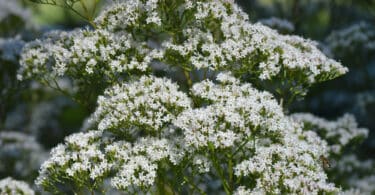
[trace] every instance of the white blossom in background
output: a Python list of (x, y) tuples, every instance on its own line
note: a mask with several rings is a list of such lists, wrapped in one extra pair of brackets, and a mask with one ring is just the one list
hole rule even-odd
[(289, 21), (288, 20), (275, 17), (270, 17), (272, 18), (267, 18), (259, 20), (259, 22), (269, 27), (278, 31), (279, 33), (288, 34), (292, 33), (295, 29), (294, 24)]
[(22, 40), (18, 37), (14, 37), (16, 38), (0, 38), (0, 61), (6, 61), (14, 63), (18, 63), (18, 58), (20, 54), (21, 50), (25, 44), (23, 40)]
[[(62, 182), (72, 182), (77, 188), (86, 187), (91, 190), (98, 188), (105, 177), (109, 172), (112, 166), (112, 164), (106, 159), (105, 154), (101, 151), (102, 131), (90, 131), (85, 133), (75, 133), (65, 138), (65, 143), (59, 145), (52, 149), (49, 159), (42, 164), (38, 178), (36, 180), (36, 184), (45, 187), (46, 189), (53, 190)], [(63, 181), (59, 180), (63, 178)]]
[(18, 181), (9, 177), (1, 180), (0, 181), (0, 194), (3, 195), (16, 195), (20, 194), (25, 195), (34, 195), (35, 193), (30, 187), (28, 184), (22, 181)]
[(360, 195), (363, 194), (359, 191), (361, 190), (355, 189), (348, 189), (350, 190), (346, 190), (339, 193), (339, 195)]
[(360, 172), (368, 172), (372, 170), (373, 166), (375, 166), (375, 162), (371, 160), (359, 160), (357, 156), (353, 154), (348, 154), (350, 155), (344, 155), (337, 163), (336, 167), (340, 172), (345, 173), (353, 173), (353, 171)]
[[(122, 131), (141, 130), (158, 133), (175, 119), (177, 114), (191, 106), (191, 101), (186, 94), (180, 91), (178, 85), (165, 78), (159, 78), (152, 76), (143, 76), (137, 81), (120, 84), (114, 86), (108, 89), (104, 92), (104, 96), (99, 96), (98, 101), (98, 107), (92, 120), (98, 122), (98, 130), (113, 129), (116, 131)], [(121, 132), (125, 134), (130, 132)]]
[[(348, 27), (340, 30), (333, 31), (326, 39), (327, 44), (331, 49), (338, 57), (342, 57), (348, 54), (368, 53), (368, 52), (372, 53), (375, 49), (375, 31), (373, 25), (365, 22), (359, 22)], [(361, 52), (357, 52), (360, 48)]]
[(374, 172), (375, 163), (372, 159), (364, 160), (359, 159), (355, 154), (348, 154), (342, 156), (337, 162), (335, 166), (333, 167), (335, 172), (335, 177), (339, 178), (342, 183), (346, 186), (350, 188), (349, 192), (343, 192), (349, 194), (350, 191), (356, 192), (352, 194), (362, 194), (369, 195), (375, 193), (375, 188), (373, 184), (375, 181), (375, 170)]
[[(8, 95), (12, 94), (13, 88), (17, 86), (15, 77), (18, 67), (18, 62), (21, 50), (25, 43), (19, 36), (12, 38), (4, 38), (0, 37), (0, 93), (2, 97), (0, 100), (0, 104), (4, 104), (7, 105), (7, 99)], [(1, 22), (0, 25), (1, 27)], [(1, 32), (0, 35), (1, 37)]]
[(1, 131), (0, 134), (0, 174), (10, 174), (14, 176), (21, 177), (25, 179), (29, 179), (38, 171), (39, 167), (46, 158), (46, 153), (40, 144), (36, 141), (34, 137), (23, 133), (11, 131)]
[(363, 118), (369, 117), (370, 119), (372, 110), (370, 105), (375, 104), (375, 91), (366, 91), (356, 95), (355, 100), (355, 104), (353, 107), (354, 112), (359, 116)]
[(24, 9), (19, 5), (17, 1), (14, 1), (0, 0), (0, 20), (2, 20), (9, 16), (10, 15), (15, 15), (20, 17), (26, 20), (30, 19), (30, 13)]
[(359, 192), (360, 190), (360, 194), (367, 195), (372, 195), (375, 191), (374, 182), (375, 184), (375, 174), (372, 175), (363, 177), (357, 177), (350, 178), (349, 183), (349, 185), (358, 190)]
[(352, 141), (356, 139), (365, 139), (368, 135), (368, 129), (364, 128), (359, 128), (354, 116), (350, 114), (346, 114), (339, 118), (335, 121), (329, 121), (325, 119), (315, 116), (309, 113), (297, 113), (290, 115), (293, 119), (304, 124), (304, 129), (311, 130), (316, 132), (324, 139), (329, 143), (330, 152), (338, 154), (341, 153), (343, 148), (348, 145)]
[(24, 23), (24, 25), (29, 26), (31, 27), (33, 23), (31, 20), (31, 14), (30, 10), (23, 8), (18, 0), (11, 0), (13, 1), (5, 0), (0, 0), (0, 24), (11, 17), (16, 17), (23, 21)]

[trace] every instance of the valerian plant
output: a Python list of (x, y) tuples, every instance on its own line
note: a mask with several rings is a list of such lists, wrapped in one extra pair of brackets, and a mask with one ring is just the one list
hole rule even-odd
[[(50, 157), (42, 166), (36, 184), (53, 193), (105, 193), (112, 189), (131, 194), (213, 194), (218, 193), (237, 194), (337, 194), (341, 189), (329, 180), (322, 160), (338, 154), (350, 141), (367, 135), (367, 130), (358, 127), (353, 118), (347, 114), (336, 122), (325, 121), (308, 114), (288, 115), (287, 107), (295, 98), (304, 96), (310, 86), (315, 83), (333, 79), (347, 72), (346, 68), (336, 61), (325, 56), (317, 47), (315, 42), (297, 36), (283, 35), (259, 23), (251, 23), (246, 15), (234, 2), (226, 0), (125, 0), (111, 4), (94, 19), (88, 18), (92, 27), (68, 32), (56, 31), (46, 34), (43, 38), (26, 44), (21, 55), (21, 66), (18, 72), (18, 79), (23, 80), (35, 79), (68, 95), (94, 112), (83, 127), (84, 131), (69, 136), (51, 151)], [(66, 77), (73, 85), (71, 90), (62, 89), (57, 80)], [(75, 4), (84, 1), (63, 1), (72, 10)]]

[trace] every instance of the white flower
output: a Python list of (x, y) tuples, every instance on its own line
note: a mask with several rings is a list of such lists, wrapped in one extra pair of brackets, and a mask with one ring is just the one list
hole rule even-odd
[(0, 172), (5, 173), (11, 173), (18, 176), (18, 177), (27, 178), (34, 174), (38, 171), (39, 167), (46, 158), (46, 154), (44, 150), (40, 144), (36, 141), (34, 137), (23, 133), (10, 131), (2, 131), (0, 134), (0, 161), (3, 163), (0, 163)]
[(114, 129), (118, 131), (126, 131), (133, 128), (137, 128), (141, 130), (157, 132), (161, 132), (163, 127), (168, 126), (178, 113), (190, 107), (191, 102), (185, 93), (178, 91), (178, 85), (165, 78), (159, 78), (151, 76), (143, 76), (137, 81), (116, 85), (106, 90), (105, 95), (98, 98), (98, 107), (94, 114), (92, 120), (97, 122), (99, 130), (109, 130)]
[(346, 114), (339, 118), (335, 121), (329, 121), (325, 119), (317, 117), (309, 113), (296, 113), (291, 115), (291, 116), (295, 121), (300, 122), (304, 124), (306, 129), (315, 131), (324, 136), (322, 138), (326, 139), (331, 146), (331, 152), (336, 153), (336, 154), (341, 152), (342, 148), (349, 144), (353, 140), (357, 138), (366, 138), (368, 135), (368, 129), (363, 128), (359, 128), (354, 116), (350, 114)]
[(1, 180), (0, 181), (0, 194), (3, 195), (14, 195), (18, 194), (29, 195), (34, 195), (35, 193), (30, 187), (28, 184), (22, 181), (18, 181), (9, 177)]
[(67, 180), (71, 182), (75, 182), (79, 181), (84, 183), (89, 188), (95, 188), (98, 182), (103, 181), (106, 174), (110, 171), (112, 164), (106, 159), (105, 155), (101, 149), (101, 141), (102, 131), (89, 131), (85, 133), (79, 133), (73, 134), (65, 138), (65, 144), (60, 144), (52, 149), (50, 158), (46, 161), (45, 161), (41, 167), (39, 176), (36, 180), (36, 184), (46, 187), (60, 184), (62, 179)]

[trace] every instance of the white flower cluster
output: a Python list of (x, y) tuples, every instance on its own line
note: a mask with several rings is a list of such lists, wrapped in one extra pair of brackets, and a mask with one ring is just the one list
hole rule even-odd
[[(163, 128), (168, 126), (175, 118), (177, 114), (191, 106), (191, 102), (186, 94), (178, 90), (178, 85), (165, 78), (159, 78), (152, 76), (142, 76), (138, 81), (120, 84), (106, 90), (103, 96), (99, 96), (98, 101), (98, 107), (94, 114), (93, 120), (97, 122), (99, 130), (113, 129), (116, 131), (129, 131), (133, 130), (153, 132), (160, 132)], [(125, 134), (130, 132), (121, 132)]]
[[(78, 188), (99, 189), (104, 180), (110, 180), (112, 187), (131, 193), (149, 193), (160, 184), (163, 188), (175, 187), (164, 181), (177, 174), (176, 180), (182, 179), (182, 188), (197, 188), (195, 184), (212, 177), (211, 181), (218, 181), (227, 194), (231, 194), (239, 186), (237, 194), (259, 193), (284, 194), (314, 194), (336, 192), (337, 188), (327, 180), (320, 158), (328, 153), (328, 145), (315, 132), (303, 129), (300, 124), (283, 113), (283, 109), (269, 92), (260, 91), (248, 83), (241, 83), (239, 79), (249, 80), (288, 80), (294, 85), (308, 86), (315, 82), (331, 79), (348, 71), (341, 64), (325, 56), (316, 48), (316, 43), (296, 36), (282, 35), (260, 23), (252, 24), (244, 12), (230, 0), (188, 1), (174, 1), (168, 7), (165, 1), (124, 0), (110, 5), (95, 21), (95, 30), (79, 30), (67, 33), (61, 32), (49, 34), (44, 40), (28, 44), (22, 55), (19, 79), (37, 76), (41, 79), (53, 79), (57, 76), (67, 76), (76, 83), (82, 82), (83, 87), (92, 82), (108, 87), (98, 99), (98, 106), (86, 126), (99, 130), (75, 134), (66, 138), (65, 143), (53, 149), (51, 158), (42, 166), (37, 183), (46, 188), (72, 182)], [(153, 62), (182, 69), (188, 81), (195, 81), (194, 73), (210, 70), (209, 77), (219, 72), (215, 81), (207, 79), (193, 84), (188, 82), (187, 92), (179, 91), (179, 85), (166, 78), (151, 76), (128, 77), (130, 71), (143, 74), (152, 71)], [(355, 127), (348, 118), (347, 127)], [(230, 181), (225, 181), (227, 174)]]
[(31, 176), (35, 174), (42, 163), (45, 159), (46, 155), (41, 145), (36, 141), (34, 137), (28, 135), (23, 133), (10, 131), (1, 131), (0, 134), (0, 174), (13, 175), (18, 177), (22, 177), (26, 179)]
[(281, 35), (275, 31), (259, 23), (251, 24), (247, 15), (235, 4), (229, 1), (202, 1), (192, 2), (187, 0), (174, 2), (173, 6), (163, 6), (165, 2), (158, 0), (147, 1), (135, 0), (128, 0), (121, 2), (113, 3), (95, 19), (96, 29), (92, 31), (88, 30), (82, 30), (69, 33), (60, 33), (58, 37), (28, 44), (22, 56), (19, 79), (36, 77), (41, 80), (45, 77), (59, 75), (66, 75), (75, 80), (85, 81), (90, 75), (97, 80), (98, 75), (110, 84), (122, 77), (124, 73), (132, 70), (145, 71), (153, 61), (160, 61), (172, 67), (179, 67), (188, 71), (204, 69), (232, 71), (237, 74), (247, 74), (253, 79), (272, 80), (276, 77), (306, 86), (318, 81), (322, 81), (334, 78), (345, 73), (347, 69), (337, 62), (325, 56), (316, 46), (315, 42), (295, 36)]
[(116, 34), (103, 30), (98, 29), (94, 31), (86, 30), (77, 30), (70, 32), (63, 32), (55, 31), (47, 34), (43, 40), (37, 40), (26, 45), (24, 51), (21, 56), (21, 67), (19, 71), (18, 79), (30, 78), (37, 75), (43, 78), (48, 76), (53, 77), (67, 75), (77, 81), (88, 78), (80, 78), (81, 76), (94, 77), (104, 74), (103, 78), (108, 82), (115, 81), (121, 73), (132, 70), (137, 70), (143, 72), (148, 69), (148, 65), (158, 54), (149, 51), (144, 43), (134, 43), (128, 34)]
[(362, 139), (368, 137), (368, 129), (363, 128), (359, 128), (354, 116), (350, 114), (346, 114), (339, 118), (335, 121), (329, 121), (325, 119), (317, 117), (309, 113), (296, 113), (290, 116), (295, 120), (304, 124), (304, 129), (308, 130), (312, 130), (316, 132), (324, 139), (329, 143), (330, 147), (330, 152), (335, 154), (339, 154), (346, 145), (350, 144), (354, 140), (360, 138)]
[(102, 143), (102, 131), (90, 131), (86, 133), (77, 133), (67, 137), (65, 140), (65, 144), (61, 144), (52, 149), (50, 158), (42, 164), (39, 177), (36, 180), (36, 184), (44, 187), (47, 189), (53, 189), (63, 182), (73, 183), (78, 187), (86, 187), (91, 190), (96, 188), (100, 185), (104, 178), (109, 172), (112, 166), (112, 164), (106, 159), (105, 154), (101, 151)]
[(35, 193), (30, 187), (27, 183), (20, 181), (15, 180), (9, 177), (1, 180), (0, 181), (0, 194), (3, 195), (34, 195)]
[(149, 137), (147, 138), (141, 138), (135, 143), (133, 145), (127, 142), (119, 141), (107, 146), (105, 150), (110, 155), (114, 157), (118, 171), (111, 181), (112, 186), (118, 189), (127, 190), (131, 187), (136, 188), (150, 188), (154, 183), (157, 177), (158, 164), (163, 160), (167, 160), (176, 165), (180, 154), (175, 153), (174, 146), (170, 144), (167, 139), (162, 139)]
[(214, 102), (214, 103), (203, 108), (189, 109), (180, 114), (173, 124), (184, 130), (184, 138), (187, 145), (198, 149), (202, 147), (206, 147), (211, 144), (216, 148), (223, 148), (232, 147), (254, 134), (265, 134), (279, 130), (282, 123), (282, 118), (283, 114), (281, 108), (271, 94), (264, 92), (260, 92), (255, 89), (249, 84), (239, 85), (239, 81), (232, 77), (226, 74), (218, 74), (218, 80), (224, 84), (220, 86), (208, 80), (195, 84), (192, 89), (192, 95)]
[[(327, 37), (326, 41), (328, 45), (335, 54), (339, 56), (336, 57), (341, 57), (346, 56), (349, 52), (349, 54), (366, 53), (373, 52), (375, 49), (375, 33), (374, 26), (368, 23), (364, 22), (360, 22), (341, 30), (334, 31)], [(361, 49), (361, 52), (358, 52), (358, 49)]]
[(295, 29), (294, 24), (289, 21), (288, 20), (275, 17), (270, 17), (272, 18), (268, 18), (259, 20), (259, 22), (271, 28), (276, 30), (281, 33), (287, 34), (292, 33)]
[(318, 158), (327, 152), (325, 143), (312, 131), (303, 132), (299, 126), (284, 115), (281, 108), (269, 93), (257, 91), (248, 84), (241, 85), (239, 81), (227, 74), (219, 74), (217, 80), (222, 84), (215, 84), (210, 81), (204, 81), (193, 86), (192, 93), (196, 96), (211, 101), (206, 107), (183, 111), (173, 124), (183, 130), (185, 144), (193, 148), (186, 151), (192, 152), (206, 148), (212, 148), (220, 151), (230, 148), (234, 150), (243, 145), (243, 155), (234, 168), (236, 177), (250, 177), (256, 179), (256, 186), (251, 190), (258, 189), (270, 193), (281, 194), (279, 193), (317, 194), (321, 191), (337, 191), (334, 185), (326, 182), (327, 177)]
[[(325, 143), (313, 131), (304, 131), (288, 117), (283, 114), (282, 109), (270, 93), (258, 91), (249, 84), (242, 84), (229, 73), (220, 73), (217, 77), (218, 84), (208, 80), (203, 81), (194, 85), (191, 92), (197, 104), (204, 107), (191, 108), (191, 99), (184, 93), (178, 91), (178, 86), (167, 79), (145, 76), (141, 77), (139, 81), (135, 81), (116, 86), (107, 90), (105, 96), (98, 99), (99, 107), (92, 119), (99, 124), (101, 131), (90, 131), (73, 135), (67, 138), (65, 145), (60, 145), (52, 151), (52, 157), (42, 166), (41, 173), (37, 183), (46, 186), (51, 182), (51, 178), (71, 178), (74, 182), (74, 175), (80, 178), (81, 186), (87, 177), (102, 182), (107, 171), (111, 169), (114, 176), (110, 177), (112, 187), (122, 190), (138, 192), (142, 190), (151, 188), (160, 177), (160, 172), (166, 172), (170, 166), (178, 166), (182, 159), (191, 159), (192, 168), (202, 174), (209, 172), (213, 167), (217, 168), (217, 161), (211, 158), (219, 159), (222, 154), (217, 151), (226, 151), (235, 154), (242, 154), (233, 157), (233, 168), (234, 176), (239, 178), (255, 178), (257, 186), (253, 187), (246, 179), (242, 183), (250, 190), (258, 189), (270, 193), (310, 193), (315, 194), (320, 191), (330, 192), (337, 190), (332, 184), (328, 183), (319, 158), (327, 152)], [(139, 131), (149, 127), (153, 131), (168, 130), (159, 134), (140, 133), (138, 137), (131, 137), (129, 142), (124, 134), (117, 134), (116, 130), (124, 131), (135, 127)], [(114, 132), (114, 137), (104, 144), (102, 132)], [(149, 111), (157, 115), (130, 115), (141, 111)], [(129, 116), (140, 120), (128, 120)], [(166, 121), (159, 117), (166, 117)]]
[[(319, 156), (324, 154), (324, 143), (315, 134), (311, 133), (304, 135), (301, 132), (300, 136), (291, 134), (285, 136), (289, 136), (283, 144), (273, 144), (269, 146), (257, 146), (255, 154), (248, 159), (235, 166), (235, 174), (238, 176), (248, 176), (256, 178), (256, 185), (255, 189), (277, 194), (291, 193), (294, 194), (318, 194), (322, 191), (329, 192), (335, 192), (339, 190), (331, 183), (327, 183), (327, 176), (324, 172), (318, 160)], [(305, 135), (304, 139), (300, 138)], [(317, 146), (316, 144), (322, 144)]]
[(340, 63), (328, 58), (316, 48), (316, 43), (296, 36), (287, 36), (278, 34), (277, 32), (259, 23), (253, 24), (250, 23), (246, 14), (239, 9), (235, 4), (229, 4), (222, 1), (210, 1), (206, 2), (199, 2), (194, 4), (195, 13), (194, 14), (195, 18), (191, 25), (187, 25), (183, 31), (184, 42), (171, 40), (162, 44), (166, 50), (166, 57), (177, 54), (183, 58), (180, 62), (198, 69), (204, 68), (226, 70), (244, 73), (249, 73), (262, 79), (270, 80), (276, 76), (281, 76), (285, 72), (289, 73), (288, 77), (295, 79), (293, 73), (299, 71), (308, 79), (299, 82), (307, 82), (307, 84), (337, 76), (345, 73), (347, 69), (342, 67)]
[[(128, 31), (138, 25), (145, 25), (149, 24), (161, 26), (161, 19), (157, 10), (158, 6), (159, 0), (151, 0), (147, 1), (135, 0), (118, 0), (120, 1), (113, 2), (96, 18), (95, 22), (99, 28), (107, 29), (111, 31), (115, 31), (124, 30)], [(140, 22), (141, 18), (143, 22)]]
[(196, 168), (198, 171), (198, 173), (207, 173), (211, 170), (212, 164), (207, 157), (206, 157), (202, 155), (195, 155), (193, 161), (193, 165), (197, 167)]

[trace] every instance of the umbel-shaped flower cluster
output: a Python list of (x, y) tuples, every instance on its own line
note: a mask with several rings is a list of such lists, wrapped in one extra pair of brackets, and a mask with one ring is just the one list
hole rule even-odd
[[(183, 1), (177, 0), (159, 1), (155, 0), (151, 1), (132, 0), (112, 4), (94, 20), (95, 30), (87, 29), (65, 32), (54, 32), (47, 35), (42, 39), (28, 44), (21, 57), (21, 66), (18, 76), (19, 80), (33, 78), (59, 89), (55, 81), (62, 76), (68, 77), (77, 86), (77, 92), (71, 95), (80, 97), (88, 101), (88, 97), (96, 97), (107, 87), (121, 81), (129, 79), (129, 75), (150, 73), (158, 67), (165, 67), (164, 70), (174, 68), (188, 76), (193, 71), (199, 71), (203, 74), (214, 71), (230, 71), (241, 80), (253, 82), (257, 87), (265, 88), (280, 97), (288, 100), (305, 94), (308, 86), (314, 83), (334, 78), (348, 71), (337, 62), (328, 58), (318, 50), (314, 42), (296, 36), (282, 35), (260, 23), (252, 24), (245, 13), (236, 4), (226, 1)], [(190, 84), (197, 78), (188, 78)]]
[(64, 143), (53, 149), (50, 158), (42, 166), (36, 183), (51, 192), (79, 193), (100, 191), (105, 192), (112, 188), (128, 193), (185, 193), (268, 194), (320, 194), (336, 192), (340, 189), (328, 181), (321, 159), (331, 151), (323, 136), (315, 132), (301, 121), (293, 119), (284, 113), (284, 104), (278, 102), (277, 97), (290, 103), (295, 97), (303, 95), (311, 84), (335, 78), (348, 70), (318, 50), (315, 43), (296, 36), (282, 35), (260, 23), (252, 24), (242, 10), (232, 2), (221, 0), (194, 1), (186, 0), (129, 0), (112, 4), (94, 20), (92, 29), (82, 29), (69, 32), (53, 32), (46, 35), (43, 39), (28, 43), (23, 51), (18, 79), (35, 79), (59, 90), (63, 91), (56, 81), (61, 77), (71, 79), (75, 89), (68, 92), (76, 99), (87, 102), (96, 100), (97, 107), (85, 126), (85, 132), (76, 133), (66, 138)]
[[(249, 192), (278, 193), (307, 193), (332, 192), (338, 190), (328, 182), (319, 158), (327, 153), (327, 144), (311, 131), (303, 131), (299, 125), (283, 114), (282, 109), (270, 93), (258, 91), (249, 84), (241, 84), (239, 80), (226, 73), (220, 73), (215, 81), (207, 80), (194, 84), (191, 90), (191, 98), (178, 90), (178, 86), (167, 79), (161, 79), (151, 76), (141, 77), (139, 81), (134, 81), (106, 90), (106, 95), (98, 98), (99, 105), (92, 119), (93, 126), (97, 126), (100, 130), (74, 134), (66, 139), (66, 143), (55, 148), (50, 159), (43, 164), (37, 183), (50, 190), (57, 186), (73, 184), (73, 189), (86, 187), (90, 190), (100, 189), (99, 183), (110, 178), (112, 187), (130, 192), (164, 190), (165, 186), (176, 192), (187, 192), (190, 187), (208, 185), (210, 181), (219, 180), (222, 185), (216, 189), (206, 186), (207, 192), (215, 190), (231, 194), (240, 186)], [(174, 184), (180, 179), (180, 185)], [(140, 83), (143, 88), (139, 91)], [(191, 102), (195, 101), (194, 108)], [(188, 184), (181, 186), (184, 182)]]

